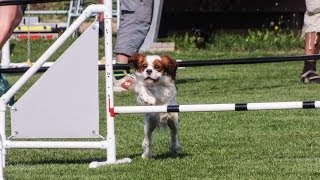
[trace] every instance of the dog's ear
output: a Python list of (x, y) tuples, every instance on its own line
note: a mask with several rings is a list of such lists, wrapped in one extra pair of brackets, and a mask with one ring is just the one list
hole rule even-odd
[(138, 53), (134, 53), (130, 58), (129, 56), (128, 63), (129, 67), (136, 70), (139, 68), (139, 62), (144, 61), (142, 60), (146, 57), (142, 54)]
[(164, 62), (165, 66), (165, 73), (171, 76), (174, 81), (176, 77), (177, 64), (176, 60), (167, 55), (163, 55), (162, 54), (161, 59)]

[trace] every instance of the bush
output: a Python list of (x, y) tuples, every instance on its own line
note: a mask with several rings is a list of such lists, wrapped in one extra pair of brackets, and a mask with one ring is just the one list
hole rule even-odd
[[(293, 31), (285, 32), (280, 31), (258, 30), (249, 30), (245, 33), (223, 32), (213, 32), (210, 37), (206, 45), (205, 49), (211, 50), (222, 51), (249, 51), (258, 49), (273, 50), (285, 50), (295, 48), (301, 48), (303, 45), (303, 40), (300, 36), (300, 33), (294, 33)], [(188, 33), (181, 36), (177, 35), (170, 36), (168, 40), (175, 42), (177, 49), (181, 50), (185, 50), (192, 49), (196, 48), (194, 41), (195, 41), (195, 37)]]

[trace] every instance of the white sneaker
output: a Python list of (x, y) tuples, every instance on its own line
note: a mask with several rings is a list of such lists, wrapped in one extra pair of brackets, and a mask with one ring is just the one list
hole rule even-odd
[(131, 90), (133, 87), (136, 81), (136, 79), (135, 75), (131, 74), (126, 74), (124, 77), (118, 80), (113, 77), (113, 82), (114, 86), (113, 89), (115, 92), (119, 92)]

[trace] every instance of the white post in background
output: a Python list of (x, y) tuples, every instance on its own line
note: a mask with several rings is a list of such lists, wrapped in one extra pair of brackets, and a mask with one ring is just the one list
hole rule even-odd
[(119, 29), (120, 23), (121, 10), (120, 7), (120, 0), (117, 0), (117, 14), (116, 12), (117, 16), (117, 29)]
[(1, 66), (4, 67), (5, 67), (9, 66), (10, 62), (10, 39), (8, 39), (2, 48), (1, 62)]

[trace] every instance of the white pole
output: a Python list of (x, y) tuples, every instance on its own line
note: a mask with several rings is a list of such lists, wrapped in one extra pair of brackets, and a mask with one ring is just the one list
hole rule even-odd
[(3, 46), (2, 49), (1, 64), (2, 67), (8, 67), (10, 63), (10, 40), (9, 38)]
[(104, 12), (105, 42), (105, 54), (106, 62), (105, 66), (106, 80), (106, 91), (107, 97), (106, 101), (107, 105), (106, 104), (107, 114), (107, 139), (108, 143), (107, 156), (107, 161), (110, 163), (116, 163), (116, 147), (115, 143), (114, 118), (114, 114), (113, 109), (114, 105), (113, 84), (113, 77), (112, 48), (112, 0), (104, 0), (105, 11)]
[(114, 119), (115, 115), (114, 110), (114, 105), (113, 82), (113, 73), (112, 50), (112, 0), (104, 0), (105, 11), (104, 11), (105, 43), (105, 54), (106, 62), (105, 66), (106, 90), (106, 108), (107, 116), (106, 114), (107, 134), (107, 138), (106, 136), (108, 146), (107, 147), (107, 161), (98, 162), (96, 161), (90, 163), (89, 168), (96, 168), (102, 166), (113, 164), (128, 163), (132, 161), (130, 158), (125, 158), (118, 160), (116, 158), (116, 149), (115, 128), (115, 124)]
[(73, 34), (74, 30), (75, 32), (81, 24), (94, 13), (104, 12), (103, 11), (105, 6), (101, 5), (89, 5), (84, 11), (74, 22), (48, 49), (31, 67), (3, 96), (1, 96), (2, 101), (6, 103), (8, 103), (13, 96), (26, 82), (31, 76), (35, 74), (40, 67), (49, 59), (62, 44), (66, 41), (68, 37)]
[(158, 112), (162, 113), (169, 112), (208, 112), (231, 111), (241, 111), (264, 110), (299, 109), (309, 109), (320, 108), (320, 101), (295, 101), (293, 102), (276, 102), (254, 103), (250, 103), (228, 104), (207, 104), (185, 105), (151, 106), (118, 106), (114, 107), (114, 111), (119, 114), (124, 113), (147, 113)]
[(6, 158), (6, 150), (4, 146), (4, 144), (6, 141), (5, 126), (6, 128), (5, 117), (6, 107), (6, 103), (1, 101), (0, 104), (0, 135), (1, 141), (0, 139), (1, 143), (1, 155), (0, 153), (1, 159), (0, 163), (1, 167), (0, 167), (1, 169), (5, 168)]
[(4, 144), (5, 148), (67, 148), (65, 149), (70, 148), (89, 149), (105, 149), (107, 148), (107, 144), (106, 141), (95, 141), (91, 142), (83, 141), (6, 141)]
[[(0, 156), (0, 160), (1, 164), (0, 169), (0, 180), (3, 180), (4, 178), (4, 172), (3, 174), (4, 167), (2, 162), (4, 162), (2, 158), (4, 157)], [(2, 137), (0, 137), (0, 153), (1, 155), (3, 150), (4, 150), (3, 146)]]

